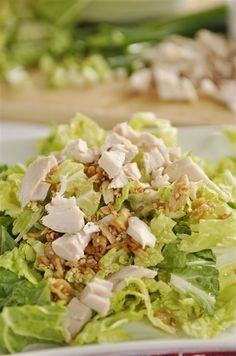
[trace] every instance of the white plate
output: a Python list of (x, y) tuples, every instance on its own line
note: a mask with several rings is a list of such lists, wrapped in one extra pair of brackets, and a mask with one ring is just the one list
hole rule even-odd
[[(29, 351), (20, 355), (29, 356), (64, 356), (95, 355), (99, 356), (112, 355), (134, 355), (161, 354), (173, 352), (177, 352), (181, 353), (186, 352), (227, 351), (236, 350), (236, 329), (228, 330), (217, 338), (212, 340), (194, 339), (185, 336), (177, 338), (172, 336), (169, 336), (154, 330), (152, 327), (141, 328), (136, 336), (137, 340), (130, 342), (119, 343), (115, 344), (68, 347), (35, 351)], [(36, 154), (36, 140), (46, 135), (49, 127), (40, 125), (16, 124), (0, 123), (0, 163), (5, 163), (12, 164), (27, 159)], [(223, 156), (235, 153), (218, 127), (186, 127), (179, 129), (179, 142), (184, 151), (191, 151), (199, 156), (208, 158), (214, 161)], [(150, 340), (141, 340), (148, 335)]]

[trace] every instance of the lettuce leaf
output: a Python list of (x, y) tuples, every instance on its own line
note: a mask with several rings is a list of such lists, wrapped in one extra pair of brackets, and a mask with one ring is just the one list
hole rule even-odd
[[(145, 310), (145, 314), (152, 325), (162, 330), (172, 334), (176, 331), (174, 327), (165, 323), (159, 318), (155, 316), (155, 310), (153, 307), (150, 294), (149, 295), (148, 282), (146, 286), (144, 279), (136, 278), (129, 277), (125, 280), (126, 284), (126, 288), (120, 291), (113, 293), (111, 309), (117, 312), (125, 308), (132, 311), (138, 311), (143, 309)], [(152, 283), (151, 287), (152, 291), (157, 291), (159, 287), (158, 282), (151, 280)]]
[(146, 267), (153, 267), (160, 263), (163, 259), (162, 250), (163, 244), (156, 243), (154, 248), (148, 247), (146, 248), (143, 254), (143, 257), (141, 254), (140, 256), (136, 255), (134, 258), (134, 264)]
[(14, 235), (18, 235), (16, 239), (17, 242), (21, 240), (22, 238), (27, 237), (27, 234), (36, 223), (40, 220), (43, 215), (44, 211), (44, 208), (38, 206), (37, 208), (33, 210), (31, 209), (25, 208), (18, 217), (14, 220), (13, 225), (13, 229), (12, 231)]
[(143, 319), (143, 312), (122, 311), (108, 316), (104, 318), (97, 316), (92, 319), (83, 329), (77, 336), (73, 342), (74, 345), (80, 344), (103, 343), (111, 343), (121, 341), (130, 340), (131, 338), (128, 333), (124, 331), (122, 327), (128, 323), (134, 321)]
[[(227, 247), (231, 247), (236, 245), (236, 228), (235, 230), (236, 222), (236, 214), (234, 214), (228, 218), (224, 220), (217, 219), (201, 220), (195, 228), (199, 231), (193, 232), (191, 236), (187, 235), (182, 235), (181, 238), (180, 249), (187, 252), (195, 252), (206, 249), (210, 249), (219, 246)], [(192, 232), (194, 227), (193, 225), (192, 224)]]
[(53, 127), (48, 137), (39, 141), (38, 149), (41, 154), (46, 155), (54, 151), (58, 151), (64, 148), (68, 141), (72, 139), (80, 138), (86, 141), (89, 146), (100, 146), (105, 142), (106, 132), (97, 125), (94, 121), (87, 117), (83, 115), (78, 113), (71, 121), (69, 125), (58, 125)]
[(64, 331), (62, 327), (62, 323), (66, 314), (66, 308), (60, 303), (42, 306), (30, 305), (5, 307), (0, 315), (0, 324), (1, 330), (0, 337), (1, 345), (11, 353), (21, 351), (26, 345), (50, 341), (62, 344), (64, 343)]
[(97, 211), (99, 207), (101, 198), (101, 193), (93, 190), (90, 190), (80, 195), (77, 200), (79, 206), (86, 216), (90, 216), (94, 215)]
[(236, 282), (235, 284), (227, 287), (220, 293), (217, 299), (216, 303), (216, 307), (213, 316), (205, 315), (205, 314), (195, 320), (190, 320), (186, 321), (183, 325), (183, 330), (189, 335), (194, 337), (203, 338), (210, 338), (214, 337), (223, 331), (230, 327), (236, 326)]
[(131, 208), (135, 213), (137, 216), (141, 217), (145, 217), (150, 214), (155, 212), (154, 204), (152, 203), (158, 199), (158, 192), (154, 190), (148, 190), (142, 193), (138, 192), (137, 193), (133, 192), (132, 191), (129, 195), (129, 201)]
[(0, 225), (0, 255), (2, 255), (7, 251), (9, 251), (13, 249), (16, 245), (16, 243), (12, 236), (9, 234), (7, 230), (4, 226)]
[(137, 131), (141, 132), (150, 129), (151, 133), (156, 136), (163, 139), (167, 146), (176, 146), (177, 142), (177, 129), (171, 126), (171, 125), (170, 121), (163, 119), (157, 118), (154, 113), (148, 112), (139, 112), (134, 115), (130, 122), (130, 126)]
[(23, 177), (24, 177), (25, 169), (23, 165), (17, 165), (11, 168), (10, 168), (2, 173), (2, 176), (0, 180), (0, 211), (5, 212), (12, 217), (15, 217), (19, 215), (21, 211), (21, 208), (18, 196), (19, 191)]
[(37, 304), (38, 305), (50, 304), (50, 291), (48, 286), (45, 282), (41, 282), (36, 285), (33, 284), (24, 278), (20, 278), (14, 273), (10, 271), (0, 267), (0, 310), (6, 306), (12, 306), (28, 304), (31, 305)]
[(173, 229), (176, 224), (176, 222), (170, 218), (161, 213), (159, 216), (153, 218), (150, 223), (150, 227), (152, 232), (156, 237), (158, 243), (162, 243), (167, 244), (167, 243), (172, 242), (176, 240), (176, 236), (173, 231)]
[(12, 272), (17, 274), (18, 277), (24, 277), (32, 283), (37, 284), (41, 279), (41, 275), (34, 269), (33, 264), (35, 258), (35, 254), (32, 247), (27, 244), (22, 244), (18, 247), (14, 247), (11, 251), (5, 252), (5, 254), (0, 257), (0, 266)]
[[(154, 315), (155, 313), (149, 293), (149, 290), (153, 291), (157, 291), (159, 287), (159, 282), (151, 281), (151, 284), (148, 283), (149, 279), (145, 281), (138, 278), (126, 278), (126, 287), (122, 290), (113, 293), (112, 298), (111, 310), (110, 315), (104, 318), (97, 316), (90, 321), (77, 336), (73, 342), (73, 344), (85, 344), (98, 342), (98, 343), (122, 341), (126, 340), (133, 339), (133, 335), (131, 333), (127, 332), (125, 327), (129, 324), (135, 321), (145, 321), (145, 317), (155, 327), (170, 333), (174, 333), (175, 329), (171, 326), (165, 323), (160, 319)], [(160, 287), (163, 288), (162, 284)]]
[(212, 315), (214, 312), (215, 301), (215, 297), (218, 293), (219, 289), (218, 272), (216, 268), (209, 266), (201, 266), (190, 266), (187, 268), (177, 270), (172, 273), (171, 274), (170, 284), (179, 291), (186, 294), (191, 296), (206, 310), (209, 315)]
[(206, 250), (196, 253), (187, 254), (186, 252), (179, 250), (176, 244), (170, 243), (164, 247), (162, 252), (164, 259), (158, 266), (159, 272), (159, 278), (165, 276), (165, 279), (170, 280), (170, 285), (178, 291), (191, 297), (205, 309), (210, 314), (214, 312), (215, 298), (219, 292), (219, 274), (216, 267), (215, 258), (211, 250)]
[(133, 258), (128, 252), (122, 249), (113, 248), (101, 258), (99, 262), (99, 266), (100, 270), (97, 274), (98, 277), (104, 278), (108, 276), (109, 274), (114, 273), (119, 271), (122, 267), (127, 266), (132, 264)]
[(216, 257), (216, 266), (219, 271), (219, 276), (220, 290), (222, 290), (227, 287), (236, 283), (236, 277), (235, 273), (236, 267), (236, 245), (235, 247), (225, 248), (224, 247), (220, 248), (218, 247), (213, 249), (213, 251)]
[(80, 208), (86, 216), (91, 216), (95, 214), (98, 209), (100, 204), (101, 194), (100, 192), (96, 192), (93, 187), (93, 183), (88, 180), (88, 178), (84, 172), (84, 168), (83, 164), (67, 160), (60, 164), (57, 170), (51, 177), (52, 182), (57, 184), (61, 183), (62, 179), (66, 179), (66, 186), (64, 195), (65, 197), (76, 196), (77, 198), (77, 202)]

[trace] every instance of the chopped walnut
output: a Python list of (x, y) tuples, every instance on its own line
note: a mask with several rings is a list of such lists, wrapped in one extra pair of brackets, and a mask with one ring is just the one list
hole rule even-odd
[(197, 199), (192, 202), (192, 210), (191, 214), (192, 218), (196, 220), (203, 219), (210, 215), (214, 212), (215, 208), (215, 203), (213, 202), (206, 201), (205, 198), (202, 197)]
[(190, 185), (189, 180), (187, 175), (183, 175), (176, 181), (172, 192), (170, 198), (169, 206), (171, 211), (176, 211), (184, 208), (187, 202), (190, 192)]
[(52, 292), (54, 302), (55, 301), (59, 300), (63, 300), (67, 303), (72, 299), (73, 295), (73, 290), (69, 283), (67, 282), (63, 279), (54, 279), (54, 278), (49, 280), (49, 284), (51, 292)]
[(88, 164), (90, 165), (85, 165), (84, 171), (85, 173), (88, 177), (90, 181), (97, 182), (101, 183), (102, 182), (109, 178), (108, 177), (107, 173), (97, 164)]
[(46, 236), (46, 235), (48, 232), (48, 228), (43, 229), (42, 231), (34, 232), (30, 232), (26, 235), (30, 238), (38, 238)]

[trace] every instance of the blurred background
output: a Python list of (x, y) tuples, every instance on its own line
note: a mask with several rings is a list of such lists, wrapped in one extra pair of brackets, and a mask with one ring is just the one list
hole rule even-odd
[(77, 112), (82, 112), (95, 119), (102, 125), (107, 128), (122, 120), (128, 120), (134, 111), (155, 111), (158, 116), (169, 119), (176, 125), (189, 125), (235, 123), (236, 117), (236, 0), (209, 0), (0, 0), (0, 120), (9, 121), (29, 121), (34, 122), (67, 121)]

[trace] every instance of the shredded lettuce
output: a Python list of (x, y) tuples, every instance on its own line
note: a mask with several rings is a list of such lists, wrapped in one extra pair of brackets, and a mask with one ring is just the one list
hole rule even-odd
[(122, 249), (113, 248), (101, 258), (99, 262), (100, 271), (97, 274), (98, 277), (104, 278), (108, 276), (110, 274), (117, 272), (123, 267), (132, 264), (133, 259), (131, 255), (126, 251)]
[(4, 254), (7, 251), (9, 251), (13, 249), (16, 245), (16, 243), (13, 237), (9, 234), (7, 230), (4, 226), (0, 225), (0, 256)]
[(235, 246), (236, 242), (236, 228), (235, 230), (236, 222), (236, 216), (235, 214), (224, 220), (217, 219), (201, 220), (196, 228), (198, 232), (193, 232), (191, 236), (187, 235), (181, 235), (182, 240), (180, 244), (180, 249), (187, 252), (195, 252), (200, 251), (206, 249), (210, 249), (218, 246), (222, 246), (226, 247)]
[(80, 138), (86, 141), (89, 146), (101, 146), (104, 142), (106, 135), (105, 131), (99, 127), (96, 123), (87, 117), (81, 114), (77, 114), (71, 121), (69, 125), (62, 125), (54, 126), (48, 138), (43, 139), (39, 142), (38, 147), (40, 153), (46, 155), (54, 151), (58, 151), (64, 148), (68, 141), (72, 139)]
[(148, 129), (150, 130), (151, 129), (152, 134), (158, 137), (163, 139), (167, 146), (175, 146), (177, 143), (177, 129), (171, 126), (170, 122), (168, 120), (157, 118), (154, 113), (148, 112), (145, 113), (141, 112), (140, 113), (136, 113), (130, 122), (130, 126), (134, 129), (140, 132), (144, 131)]
[(39, 305), (50, 304), (51, 301), (49, 288), (46, 282), (40, 282), (36, 285), (31, 283), (25, 278), (20, 278), (14, 273), (10, 271), (0, 267), (0, 311), (4, 307), (8, 306), (21, 305)]
[(20, 277), (24, 277), (32, 283), (37, 284), (41, 279), (40, 274), (34, 269), (33, 264), (35, 258), (35, 254), (32, 247), (27, 244), (22, 244), (18, 247), (20, 248), (16, 247), (9, 251), (4, 253), (4, 255), (0, 256), (0, 267), (4, 268), (11, 271), (15, 273)]
[(0, 176), (0, 212), (4, 211), (13, 218), (19, 215), (21, 211), (21, 208), (18, 197), (19, 191), (21, 184), (25, 171), (24, 165), (17, 165), (4, 171)]
[(62, 322), (66, 313), (66, 309), (63, 305), (58, 303), (59, 304), (43, 305), (45, 306), (31, 305), (17, 306), (5, 307), (0, 315), (0, 330), (1, 328), (0, 339), (1, 344), (9, 353), (19, 352), (28, 345), (37, 343), (48, 342), (50, 341), (54, 343), (63, 344), (64, 342), (64, 331), (62, 327)]

